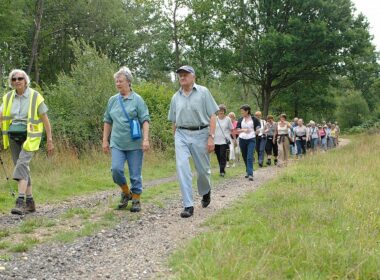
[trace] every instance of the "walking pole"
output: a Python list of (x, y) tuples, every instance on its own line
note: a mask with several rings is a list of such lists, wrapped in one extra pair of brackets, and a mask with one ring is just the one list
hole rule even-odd
[(9, 189), (10, 193), (14, 198), (15, 194), (14, 189), (12, 187), (9, 181), (9, 177), (7, 176), (7, 172), (6, 172), (4, 163), (0, 155), (0, 163), (2, 166), (2, 168), (4, 172), (7, 182), (8, 186), (9, 184)]

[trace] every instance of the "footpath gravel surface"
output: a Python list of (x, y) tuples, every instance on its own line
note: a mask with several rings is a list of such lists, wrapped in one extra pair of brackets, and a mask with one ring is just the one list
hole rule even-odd
[(143, 205), (144, 209), (133, 221), (125, 220), (112, 229), (104, 230), (93, 236), (81, 238), (69, 244), (44, 244), (36, 247), (27, 253), (17, 255), (12, 261), (0, 263), (6, 269), (0, 272), (0, 279), (159, 279), (167, 279), (171, 273), (167, 265), (167, 258), (173, 250), (206, 228), (200, 226), (205, 220), (215, 214), (219, 210), (230, 205), (234, 201), (248, 192), (253, 190), (274, 177), (284, 169), (270, 167), (255, 171), (255, 180), (251, 182), (244, 178), (234, 179), (227, 179), (212, 189), (212, 202), (208, 208), (201, 208), (200, 203), (201, 197), (195, 196), (196, 203), (194, 216), (188, 219), (179, 218), (179, 214), (182, 209), (181, 199), (179, 194), (167, 201), (164, 208), (148, 205)]
[[(151, 205), (143, 204), (143, 211), (135, 216), (132, 220), (125, 219), (114, 228), (101, 231), (95, 235), (77, 239), (73, 243), (65, 244), (60, 243), (39, 245), (27, 253), (15, 255), (11, 261), (0, 262), (0, 267), (4, 268), (0, 273), (0, 279), (155, 279), (168, 279), (172, 274), (167, 264), (167, 258), (173, 251), (198, 234), (208, 228), (201, 226), (204, 221), (214, 215), (220, 210), (230, 205), (248, 192), (253, 191), (281, 173), (284, 169), (271, 166), (255, 171), (253, 183), (244, 178), (225, 179), (212, 189), (212, 201), (209, 207), (204, 209), (200, 205), (201, 196), (194, 197), (196, 202), (194, 216), (188, 219), (179, 218), (179, 214), (182, 209), (181, 200), (179, 193), (166, 201), (163, 208)], [(42, 212), (36, 215), (56, 215), (56, 211), (61, 213), (63, 209), (53, 210), (54, 206), (46, 206)], [(111, 192), (102, 192), (93, 196), (99, 200), (107, 199)], [(96, 203), (84, 199), (79, 204), (83, 203), (95, 207)], [(62, 207), (62, 208), (71, 207), (78, 204), (76, 200)], [(0, 224), (8, 220), (2, 217)]]

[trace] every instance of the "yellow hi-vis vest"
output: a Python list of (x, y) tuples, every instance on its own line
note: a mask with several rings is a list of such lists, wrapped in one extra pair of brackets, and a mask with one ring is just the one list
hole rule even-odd
[[(30, 100), (28, 112), (27, 127), (27, 138), (23, 145), (23, 149), (27, 151), (34, 151), (38, 150), (40, 145), (44, 127), (43, 123), (38, 114), (38, 108), (40, 104), (45, 100), (39, 93), (32, 89), (30, 89)], [(3, 96), (3, 108), (2, 125), (3, 141), (4, 149), (7, 149), (9, 146), (9, 138), (8, 131), (12, 121), (10, 114), (11, 114), (11, 109), (15, 94), (14, 90), (10, 92)]]

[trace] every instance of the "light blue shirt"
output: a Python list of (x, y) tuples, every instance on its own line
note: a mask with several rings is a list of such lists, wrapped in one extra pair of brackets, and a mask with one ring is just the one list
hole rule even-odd
[(216, 103), (209, 90), (205, 87), (195, 84), (194, 84), (192, 90), (189, 95), (185, 95), (182, 91), (182, 89), (180, 89), (174, 94), (172, 98), (168, 115), (168, 120), (176, 124), (177, 127), (193, 127), (204, 126), (209, 125), (211, 115), (216, 113), (219, 109)]
[[(142, 148), (142, 138), (137, 140), (132, 140), (130, 130), (130, 124), (125, 115), (118, 99), (119, 93), (110, 98), (108, 102), (107, 108), (105, 112), (103, 121), (112, 125), (110, 144), (110, 148), (114, 147), (120, 150), (134, 150)], [(138, 119), (141, 125), (146, 121), (150, 121), (149, 111), (145, 102), (141, 96), (134, 92), (132, 92), (127, 98), (123, 97), (122, 101), (127, 113), (131, 119)]]

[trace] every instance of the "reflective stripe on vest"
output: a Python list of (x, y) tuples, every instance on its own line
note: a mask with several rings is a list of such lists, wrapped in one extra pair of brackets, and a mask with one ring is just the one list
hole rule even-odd
[[(27, 138), (23, 145), (23, 149), (27, 151), (35, 151), (39, 149), (39, 147), (43, 133), (43, 124), (41, 120), (38, 115), (38, 108), (40, 104), (44, 101), (43, 97), (32, 89), (30, 89), (31, 98), (28, 111), (27, 126)], [(2, 120), (3, 139), (4, 149), (7, 149), (9, 146), (9, 138), (8, 133), (9, 127), (12, 121), (10, 114), (12, 104), (14, 99), (15, 91), (12, 91), (3, 97), (4, 110)]]

